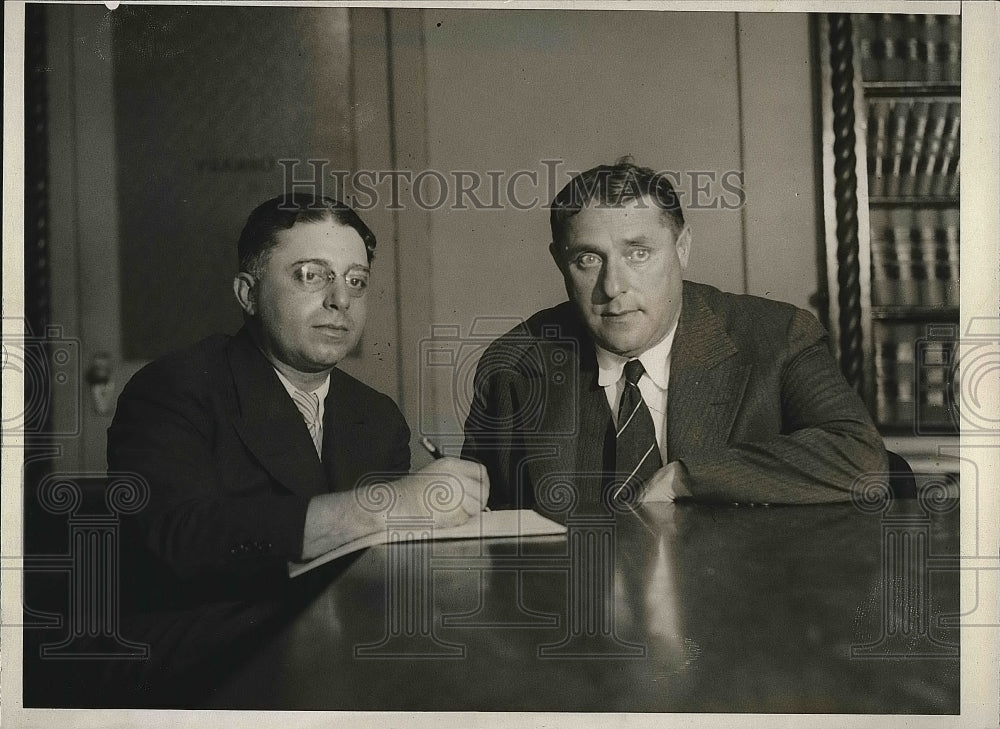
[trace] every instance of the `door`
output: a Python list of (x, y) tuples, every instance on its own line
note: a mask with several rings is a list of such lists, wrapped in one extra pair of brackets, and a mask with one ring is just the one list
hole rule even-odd
[[(343, 197), (336, 173), (359, 163), (356, 150), (388, 149), (389, 126), (372, 123), (355, 132), (355, 108), (363, 108), (369, 121), (388, 105), (384, 84), (368, 84), (353, 95), (354, 55), (363, 53), (366, 75), (387, 63), (379, 16), (334, 8), (151, 6), (48, 6), (52, 311), (64, 337), (79, 341), (82, 386), (53, 393), (53, 418), (57, 432), (80, 432), (64, 440), (56, 471), (104, 471), (106, 435), (121, 388), (144, 362), (215, 332), (234, 332), (242, 322), (230, 285), (236, 269), (236, 241), (248, 213), (259, 203), (282, 192), (289, 173), (298, 182), (319, 180), (325, 194)], [(399, 397), (399, 362), (381, 355), (398, 336), (392, 220), (374, 211), (364, 216), (380, 240), (372, 308), (362, 345), (342, 366), (392, 397)], [(364, 48), (351, 48), (351, 21), (356, 18), (365, 31)]]

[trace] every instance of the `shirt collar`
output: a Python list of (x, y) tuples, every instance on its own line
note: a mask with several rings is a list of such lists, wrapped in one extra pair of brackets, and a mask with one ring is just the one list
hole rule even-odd
[[(312, 391), (317, 395), (320, 403), (324, 402), (329, 391), (330, 383), (330, 375), (328, 373), (322, 385)], [(290, 396), (299, 389), (286, 378), (281, 372), (273, 368), (282, 384), (285, 388)]]
[[(667, 390), (669, 371), (669, 359), (677, 326), (677, 321), (661, 341), (643, 352), (637, 357), (643, 365), (646, 373), (657, 387), (663, 390)], [(602, 388), (616, 383), (621, 379), (625, 363), (631, 358), (623, 357), (606, 350), (595, 344), (596, 356), (598, 367), (598, 383)]]

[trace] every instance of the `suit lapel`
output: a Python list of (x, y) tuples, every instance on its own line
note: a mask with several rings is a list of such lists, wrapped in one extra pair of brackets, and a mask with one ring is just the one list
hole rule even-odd
[(346, 490), (355, 486), (352, 464), (361, 463), (360, 455), (369, 450), (363, 440), (368, 432), (364, 427), (365, 413), (363, 406), (356, 399), (356, 388), (350, 386), (350, 381), (344, 373), (334, 369), (331, 373), (330, 387), (325, 403), (324, 417), (323, 458), (325, 468), (333, 490)]
[(294, 493), (305, 496), (313, 496), (327, 491), (323, 471), (302, 416), (277, 377), (271, 365), (259, 350), (244, 327), (230, 342), (228, 354), (237, 400), (237, 410), (233, 415), (234, 425), (244, 443), (273, 478)]
[[(538, 426), (541, 436), (529, 450), (540, 456), (529, 461), (527, 468), (531, 483), (537, 488), (545, 479), (573, 474), (571, 481), (584, 491), (601, 488), (605, 459), (606, 439), (610, 431), (611, 415), (603, 388), (598, 385), (596, 358), (592, 342), (579, 325), (571, 321), (559, 331), (560, 342), (546, 342), (539, 360), (543, 368), (532, 371), (532, 377), (526, 379), (522, 402), (541, 401), (542, 413)], [(583, 474), (593, 474), (595, 478), (580, 479)], [(594, 495), (580, 494), (586, 500)]]
[(672, 460), (724, 447), (727, 443), (750, 373), (750, 368), (728, 335), (722, 322), (693, 287), (685, 284), (683, 306), (671, 357), (671, 369), (668, 390), (668, 458)]

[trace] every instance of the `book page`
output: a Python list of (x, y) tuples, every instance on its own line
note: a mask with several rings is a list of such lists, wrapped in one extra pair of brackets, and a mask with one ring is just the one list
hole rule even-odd
[[(544, 517), (532, 510), (500, 510), (483, 512), (462, 525), (448, 528), (398, 530), (392, 533), (396, 541), (404, 541), (460, 539), (477, 539), (555, 535), (566, 533), (566, 527)], [(312, 560), (305, 562), (289, 563), (289, 576), (293, 578), (330, 561), (363, 549), (380, 544), (388, 543), (390, 532), (388, 528), (383, 531), (377, 532), (349, 542)]]

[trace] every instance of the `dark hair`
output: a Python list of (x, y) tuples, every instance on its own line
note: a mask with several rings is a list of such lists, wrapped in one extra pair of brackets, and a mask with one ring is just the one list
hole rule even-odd
[(655, 172), (651, 169), (635, 165), (629, 157), (623, 157), (614, 164), (595, 167), (574, 177), (556, 196), (551, 204), (550, 223), (553, 240), (557, 245), (562, 243), (562, 238), (570, 219), (592, 200), (603, 206), (615, 207), (634, 200), (649, 199), (662, 210), (666, 220), (677, 234), (685, 227), (683, 213), (678, 197), (665, 173)]
[(239, 270), (258, 277), (270, 249), (277, 244), (277, 233), (291, 228), (298, 223), (319, 222), (331, 222), (352, 228), (359, 234), (365, 246), (369, 264), (373, 260), (376, 243), (376, 237), (354, 210), (344, 203), (329, 197), (322, 197), (305, 194), (293, 193), (275, 197), (261, 204), (250, 213), (237, 244)]

